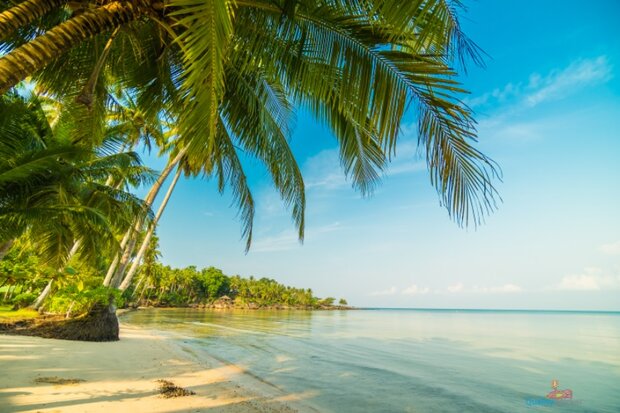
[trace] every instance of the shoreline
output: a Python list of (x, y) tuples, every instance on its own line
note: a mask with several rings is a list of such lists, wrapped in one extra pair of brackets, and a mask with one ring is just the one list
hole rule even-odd
[[(209, 355), (207, 351), (201, 351), (200, 357), (191, 347), (183, 344), (183, 337), (171, 333), (145, 329), (121, 322), (121, 340), (116, 342), (83, 342), (14, 335), (2, 335), (0, 342), (0, 363), (3, 373), (0, 377), (0, 412), (174, 412), (250, 412), (285, 413), (314, 411), (301, 403), (313, 394), (289, 394), (249, 373), (241, 366), (228, 364)], [(197, 394), (190, 396), (167, 399), (159, 396), (159, 379), (167, 380)], [(49, 378), (84, 380), (71, 384), (51, 384), (37, 382)]]

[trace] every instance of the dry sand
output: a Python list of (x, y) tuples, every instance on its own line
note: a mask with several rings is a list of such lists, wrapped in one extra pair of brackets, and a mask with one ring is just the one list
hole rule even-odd
[[(282, 412), (286, 413), (311, 410), (301, 402), (313, 396), (310, 392), (303, 394), (287, 394), (244, 373), (243, 368), (225, 364), (214, 359), (198, 359), (189, 348), (177, 344), (160, 333), (127, 326), (121, 326), (121, 341), (110, 343), (93, 343), (46, 339), (34, 337), (0, 335), (0, 412), (129, 412), (133, 413), (144, 412)], [(166, 379), (197, 394), (190, 396), (165, 399), (159, 393), (157, 379)], [(52, 384), (48, 378), (84, 380), (73, 384)]]

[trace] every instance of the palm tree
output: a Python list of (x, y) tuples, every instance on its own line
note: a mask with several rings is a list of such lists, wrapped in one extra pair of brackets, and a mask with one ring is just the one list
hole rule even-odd
[[(36, 96), (28, 100), (16, 95), (3, 96), (0, 102), (0, 155), (0, 244), (5, 245), (22, 236), (26, 236), (35, 243), (42, 262), (62, 271), (66, 262), (74, 255), (79, 254), (83, 260), (92, 260), (103, 251), (117, 249), (116, 232), (127, 227), (137, 214), (150, 216), (142, 201), (117, 186), (104, 185), (103, 181), (144, 183), (149, 181), (150, 171), (140, 165), (140, 161), (135, 153), (116, 153), (113, 142), (106, 142), (98, 149), (69, 142), (63, 132), (65, 127), (50, 128)], [(37, 301), (38, 306), (50, 291), (52, 285), (50, 281)]]
[[(291, 206), (294, 221), (298, 229), (300, 239), (303, 239), (305, 201), (304, 184), (299, 167), (288, 145), (290, 106), (282, 92), (281, 85), (268, 83), (259, 79), (243, 79), (241, 89), (246, 93), (251, 92), (250, 99), (243, 99), (234, 93), (243, 93), (232, 88), (222, 111), (216, 134), (216, 142), (214, 148), (188, 151), (186, 146), (168, 164), (145, 199), (146, 205), (151, 206), (165, 179), (178, 163), (188, 177), (202, 174), (208, 177), (215, 176), (221, 193), (229, 185), (240, 210), (243, 223), (243, 235), (246, 241), (246, 252), (250, 247), (252, 236), (252, 227), (254, 212), (254, 202), (236, 150), (242, 150), (260, 160), (270, 172), (274, 184), (287, 204)], [(127, 274), (125, 270), (129, 265), (141, 226), (138, 219), (131, 235), (128, 231), (121, 243), (123, 253), (119, 263), (114, 259), (103, 285), (119, 286), (123, 291), (131, 284), (131, 280), (148, 245), (148, 234), (154, 230), (154, 226), (147, 230), (147, 235)], [(165, 208), (167, 203), (163, 203), (160, 212)]]
[[(307, 0), (154, 0), (65, 3), (52, 0), (31, 0), (8, 8), (0, 16), (0, 36), (5, 54), (0, 59), (0, 91), (4, 91), (31, 74), (53, 93), (71, 94), (82, 102), (87, 101), (91, 116), (105, 106), (106, 90), (115, 84), (130, 89), (149, 116), (157, 117), (172, 105), (183, 108), (178, 120), (178, 144), (196, 158), (207, 175), (214, 169), (218, 137), (225, 128), (233, 143), (253, 147), (252, 133), (265, 123), (245, 122), (247, 113), (237, 113), (255, 101), (282, 120), (280, 109), (266, 106), (265, 97), (279, 92), (290, 105), (306, 107), (318, 120), (328, 125), (338, 140), (343, 168), (363, 194), (371, 192), (395, 149), (401, 120), (409, 103), (413, 103), (417, 113), (420, 145), (424, 148), (432, 182), (451, 215), (458, 223), (479, 222), (495, 205), (496, 192), (490, 182), (496, 171), (494, 163), (472, 146), (476, 136), (471, 110), (458, 99), (463, 91), (455, 79), (456, 73), (451, 67), (458, 61), (481, 62), (479, 50), (462, 32), (457, 16), (460, 2), (444, 0), (325, 1)], [(303, 237), (303, 204), (297, 190), (291, 209)], [(283, 194), (292, 195), (291, 184)]]

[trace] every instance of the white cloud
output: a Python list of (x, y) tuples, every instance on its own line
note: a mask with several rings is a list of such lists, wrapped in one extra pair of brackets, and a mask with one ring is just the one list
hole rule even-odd
[(573, 92), (577, 89), (587, 86), (607, 82), (612, 76), (612, 72), (611, 67), (605, 55), (594, 59), (577, 60), (564, 69), (560, 70), (555, 70), (544, 77), (535, 74), (530, 77), (530, 82), (527, 89), (533, 90), (524, 97), (524, 102), (526, 106), (533, 107), (545, 101), (559, 99)]
[(608, 255), (620, 255), (620, 241), (616, 241), (611, 243), (605, 244), (600, 247), (600, 251)]
[(531, 108), (548, 101), (561, 99), (587, 86), (604, 83), (612, 78), (612, 67), (605, 56), (589, 59), (577, 59), (565, 67), (552, 70), (544, 76), (538, 73), (532, 73), (527, 83), (522, 82), (518, 83), (510, 82), (504, 86), (478, 96), (465, 99), (465, 103), (474, 108), (491, 104), (503, 104), (510, 103), (517, 106), (512, 108), (513, 112), (516, 108)]
[(512, 293), (516, 293), (524, 291), (522, 287), (511, 283), (500, 286), (482, 287), (478, 286), (474, 286), (470, 288), (466, 288), (463, 283), (457, 283), (447, 287), (447, 292), (452, 293), (482, 293), (484, 294), (489, 293), (493, 294)]
[[(306, 189), (313, 190), (331, 191), (351, 188), (352, 184), (347, 178), (341, 165), (338, 148), (333, 148), (324, 150), (313, 156), (307, 159), (302, 168)], [(397, 150), (396, 155), (389, 162), (383, 176), (391, 176), (417, 172), (426, 170), (426, 163), (418, 152), (417, 137), (417, 124), (406, 124), (401, 127), (401, 131), (397, 146)]]
[[(251, 250), (253, 252), (265, 252), (284, 251), (294, 249), (300, 245), (297, 232), (291, 229), (287, 229), (277, 234), (259, 239), (253, 243)], [(336, 231), (342, 228), (341, 224), (337, 221), (332, 223), (316, 227), (310, 227), (306, 228), (306, 233), (305, 240), (307, 241), (316, 239), (319, 235)]]
[(455, 284), (448, 286), (447, 290), (451, 293), (455, 293), (460, 292), (464, 289), (464, 285), (462, 283), (459, 283)]
[(520, 286), (513, 284), (506, 284), (502, 286), (492, 287), (482, 287), (474, 286), (471, 292), (476, 293), (516, 293), (524, 291)]
[(397, 292), (398, 291), (396, 287), (394, 286), (393, 286), (389, 288), (388, 289), (379, 291), (372, 292), (368, 295), (373, 296), (380, 296), (395, 295)]
[(332, 190), (342, 188), (349, 186), (340, 163), (338, 148), (324, 150), (306, 160), (302, 169), (305, 179), (305, 185), (307, 189), (318, 188)]
[(251, 252), (269, 252), (291, 250), (299, 245), (297, 234), (294, 230), (289, 229), (281, 232), (275, 235), (269, 236), (256, 240), (251, 247)]
[(415, 284), (413, 284), (409, 287), (404, 289), (402, 292), (403, 295), (414, 295), (425, 294), (429, 293), (430, 289), (428, 287), (422, 288), (419, 287)]
[(552, 287), (552, 289), (562, 290), (585, 291), (590, 291), (611, 290), (620, 289), (620, 276), (607, 273), (601, 269), (596, 267), (588, 267), (590, 268), (585, 268), (582, 274), (564, 276), (558, 284)]
[(521, 85), (516, 85), (512, 83), (508, 83), (502, 88), (495, 88), (492, 92), (488, 92), (476, 97), (464, 99), (464, 102), (472, 108), (484, 105), (492, 101), (499, 103), (503, 103), (504, 102), (518, 93)]

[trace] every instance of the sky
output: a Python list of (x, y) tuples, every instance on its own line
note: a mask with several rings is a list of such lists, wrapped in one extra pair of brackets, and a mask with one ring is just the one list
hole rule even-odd
[[(270, 277), (288, 285), (313, 289), (317, 296), (345, 297), (352, 305), (364, 307), (474, 308), (590, 310), (620, 310), (620, 41), (620, 1), (601, 1), (586, 5), (578, 1), (464, 1), (469, 8), (462, 18), (465, 31), (488, 55), (485, 68), (472, 66), (460, 79), (471, 94), (465, 98), (478, 120), (479, 148), (501, 166), (503, 180), (494, 182), (503, 200), (481, 227), (460, 228), (440, 205), (416, 143), (416, 113), (406, 114), (396, 156), (372, 197), (363, 198), (344, 177), (334, 137), (308, 114), (298, 109), (291, 146), (301, 166), (307, 189), (306, 239), (302, 246), (297, 240), (290, 215), (274, 190), (266, 172), (257, 162), (245, 162), (256, 204), (254, 241), (250, 252), (245, 255), (240, 223), (229, 192), (219, 195), (215, 182), (189, 178), (179, 182), (158, 229), (163, 263), (175, 266), (216, 266), (231, 275)], [(161, 168), (161, 162), (146, 156), (152, 166)]]

